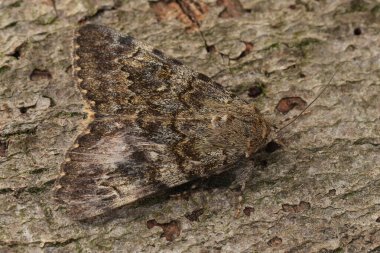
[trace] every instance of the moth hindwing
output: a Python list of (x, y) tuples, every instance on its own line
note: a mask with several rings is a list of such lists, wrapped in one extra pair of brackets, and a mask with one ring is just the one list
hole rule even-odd
[(246, 156), (253, 153), (266, 142), (270, 127), (254, 106), (234, 97), (220, 85), (201, 73), (194, 72), (176, 60), (166, 56), (160, 51), (152, 48), (128, 36), (123, 36), (111, 29), (100, 25), (89, 24), (79, 28), (74, 36), (73, 67), (78, 87), (83, 97), (88, 118), (84, 121), (85, 129), (77, 138), (74, 145), (68, 150), (56, 192), (57, 198), (68, 205), (71, 216), (75, 219), (84, 219), (98, 215), (118, 207), (130, 204), (140, 199), (195, 179), (219, 173), (232, 167)]

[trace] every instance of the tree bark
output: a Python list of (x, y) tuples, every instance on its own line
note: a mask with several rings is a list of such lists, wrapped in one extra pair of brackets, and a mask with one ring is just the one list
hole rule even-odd
[[(380, 252), (380, 103), (380, 2), (360, 0), (312, 1), (205, 0), (157, 1), (79, 1), (67, 0), (37, 1), (8, 0), (0, 2), (0, 197), (0, 252), (103, 252), (107, 251), (130, 252)], [(313, 100), (336, 72), (335, 77), (322, 95), (300, 118), (282, 131), (278, 137), (284, 148), (269, 147), (236, 171), (251, 168), (254, 172), (243, 192), (241, 216), (236, 217), (238, 193), (228, 184), (228, 177), (217, 177), (217, 186), (202, 187), (183, 193), (177, 198), (164, 198), (133, 208), (115, 210), (114, 216), (89, 222), (72, 221), (66, 214), (66, 209), (54, 200), (52, 191), (66, 152), (77, 137), (85, 114), (82, 110), (83, 102), (71, 74), (71, 44), (73, 31), (78, 25), (89, 22), (100, 23), (135, 37), (182, 61), (193, 69), (208, 75), (239, 96), (255, 104), (277, 128), (285, 125)]]

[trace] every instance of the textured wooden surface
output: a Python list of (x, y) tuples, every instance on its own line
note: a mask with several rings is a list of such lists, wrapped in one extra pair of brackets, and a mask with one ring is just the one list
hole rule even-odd
[[(378, 98), (380, 91), (380, 2), (359, 0), (347, 1), (243, 1), (225, 0), (196, 2), (189, 1), (7, 1), (0, 2), (0, 179), (0, 252), (139, 251), (154, 252), (378, 252), (380, 248), (380, 106)], [(235, 217), (238, 193), (219, 179), (211, 185), (178, 197), (165, 198), (133, 209), (118, 209), (113, 218), (89, 223), (73, 222), (67, 215), (67, 210), (52, 199), (52, 190), (65, 154), (80, 131), (79, 127), (83, 119), (83, 102), (71, 76), (71, 43), (73, 29), (81, 22), (101, 23), (132, 35), (171, 56), (179, 59), (195, 70), (210, 76), (240, 97), (254, 103), (273, 124), (280, 126), (299, 113), (302, 107), (313, 99), (335, 71), (338, 71), (331, 85), (311, 109), (289, 128), (285, 129), (281, 138), (286, 147), (271, 153), (261, 153), (247, 166), (255, 169), (254, 176), (248, 183), (243, 196), (243, 211), (239, 218)], [(253, 98), (261, 90), (263, 94)]]

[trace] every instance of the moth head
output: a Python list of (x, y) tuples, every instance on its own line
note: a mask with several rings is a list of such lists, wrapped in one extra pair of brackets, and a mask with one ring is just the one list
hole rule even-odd
[(261, 148), (268, 143), (268, 138), (269, 140), (272, 133), (270, 124), (263, 118), (262, 119), (261, 115), (257, 117), (254, 117), (252, 124), (250, 128), (250, 134), (249, 134), (247, 142), (246, 157), (250, 157)]
[(271, 132), (271, 128), (268, 122), (256, 111), (252, 112), (252, 108), (246, 109), (244, 107), (240, 114), (227, 114), (215, 116), (211, 119), (211, 124), (213, 131), (213, 137), (209, 140), (212, 147), (223, 147), (229, 150), (249, 157), (268, 142), (268, 138)]

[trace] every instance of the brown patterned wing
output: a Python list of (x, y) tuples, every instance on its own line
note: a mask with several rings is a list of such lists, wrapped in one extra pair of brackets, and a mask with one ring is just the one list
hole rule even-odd
[(74, 40), (74, 74), (78, 81), (78, 86), (85, 101), (85, 110), (88, 116), (85, 129), (68, 152), (62, 167), (62, 175), (57, 183), (56, 197), (68, 205), (71, 216), (75, 219), (83, 219), (98, 215), (174, 186), (179, 185), (194, 179), (218, 173), (230, 167), (241, 159), (246, 153), (249, 142), (247, 138), (252, 131), (252, 126), (256, 126), (257, 133), (261, 135), (266, 124), (258, 115), (256, 110), (240, 100), (234, 99), (221, 86), (202, 74), (194, 72), (184, 66), (179, 61), (167, 57), (161, 52), (145, 45), (129, 36), (123, 36), (106, 27), (97, 25), (84, 25), (77, 30)]

